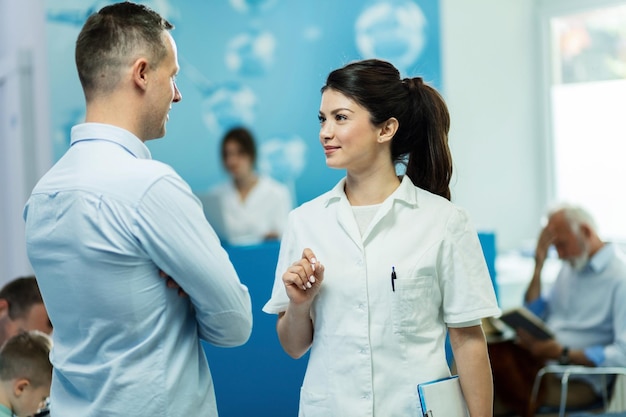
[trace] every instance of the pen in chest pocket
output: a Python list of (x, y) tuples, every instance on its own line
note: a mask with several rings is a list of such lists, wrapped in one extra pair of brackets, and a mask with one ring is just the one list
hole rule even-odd
[(392, 291), (395, 292), (395, 285), (396, 275), (395, 268), (396, 267), (392, 266), (391, 279), (391, 283)]

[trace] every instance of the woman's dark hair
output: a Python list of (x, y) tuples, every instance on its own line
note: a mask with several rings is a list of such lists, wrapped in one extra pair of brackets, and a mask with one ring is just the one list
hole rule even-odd
[(374, 59), (369, 59), (351, 63), (330, 73), (321, 91), (328, 89), (338, 91), (356, 102), (370, 113), (372, 124), (379, 125), (393, 117), (399, 121), (399, 127), (391, 142), (391, 154), (393, 162), (406, 164), (406, 173), (415, 185), (450, 200), (450, 192), (449, 185), (452, 173), (452, 159), (448, 144), (448, 133), (450, 125), (450, 117), (444, 100), (435, 89), (425, 84), (420, 77), (401, 79), (399, 71), (391, 64), (385, 61)]
[(251, 132), (247, 129), (243, 127), (235, 127), (228, 131), (223, 137), (221, 145), (222, 161), (225, 162), (226, 156), (226, 144), (231, 141), (236, 142), (241, 148), (243, 152), (251, 158), (253, 166), (256, 162), (256, 157), (257, 155), (255, 141)]

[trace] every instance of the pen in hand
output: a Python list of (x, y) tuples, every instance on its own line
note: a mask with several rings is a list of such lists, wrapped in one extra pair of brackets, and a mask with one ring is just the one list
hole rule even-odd
[(393, 266), (392, 265), (391, 280), (392, 291), (395, 292), (395, 284), (396, 276), (395, 267)]

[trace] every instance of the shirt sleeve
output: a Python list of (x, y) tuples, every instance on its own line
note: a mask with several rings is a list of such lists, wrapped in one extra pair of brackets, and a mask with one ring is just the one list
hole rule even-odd
[(474, 319), (476, 320), (471, 320), (466, 322), (449, 324), (448, 323), (447, 327), (452, 328), (458, 328), (471, 327), (481, 325), (482, 322), (481, 319)]
[(593, 362), (594, 360), (602, 361), (597, 364), (603, 366), (615, 366), (622, 367), (626, 366), (626, 301), (626, 277), (622, 277), (622, 280), (611, 294), (613, 309), (613, 331), (614, 339), (613, 343), (605, 346), (603, 351), (604, 357), (592, 353), (593, 349), (586, 353)]
[(252, 324), (251, 302), (247, 287), (242, 284), (226, 252), (222, 247), (216, 234), (205, 218), (200, 201), (194, 196), (189, 187), (179, 176), (172, 174), (162, 177), (153, 184), (141, 199), (136, 212), (136, 236), (158, 268), (173, 278), (188, 295), (194, 309), (200, 337), (210, 343), (220, 346), (235, 346), (245, 343), (250, 336)]
[(500, 315), (500, 310), (497, 305), (495, 293), (481, 247), (477, 232), (471, 225), (466, 212), (456, 206), (448, 221), (438, 260), (439, 283), (443, 297), (443, 307), (444, 321), (450, 326), (487, 317)]
[(540, 296), (534, 300), (524, 304), (526, 308), (527, 308), (537, 316), (545, 320), (547, 313), (547, 303), (544, 298)]
[(604, 346), (592, 346), (586, 348), (583, 350), (584, 354), (590, 361), (594, 363), (595, 366), (600, 366), (604, 362), (606, 358), (604, 352)]

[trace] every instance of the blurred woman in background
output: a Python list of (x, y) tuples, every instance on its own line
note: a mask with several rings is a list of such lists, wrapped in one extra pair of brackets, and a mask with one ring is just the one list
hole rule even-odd
[(286, 186), (267, 176), (259, 175), (255, 170), (257, 151), (255, 141), (251, 132), (243, 127), (237, 127), (228, 131), (222, 139), (221, 148), (222, 164), (231, 179), (215, 187), (206, 195), (200, 196), (207, 218), (223, 241), (232, 245), (249, 245), (258, 244), (264, 241), (280, 239), (286, 222), (287, 216), (292, 207), (291, 194)]

